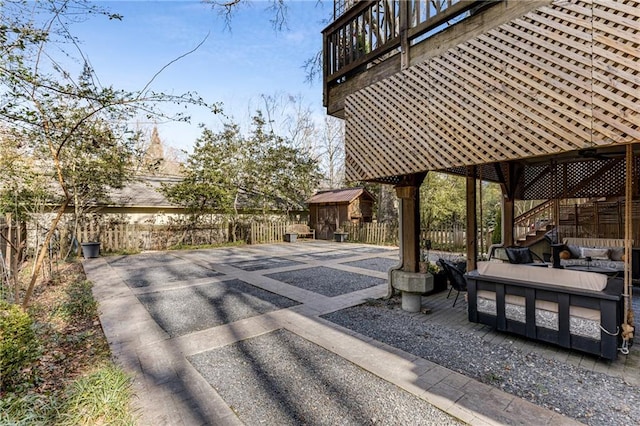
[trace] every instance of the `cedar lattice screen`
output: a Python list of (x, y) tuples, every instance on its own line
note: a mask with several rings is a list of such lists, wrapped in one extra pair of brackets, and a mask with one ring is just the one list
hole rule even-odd
[(347, 177), (351, 180), (393, 180), (393, 177), (430, 170), (454, 169), (470, 165), (541, 156), (599, 146), (640, 141), (640, 7), (639, 0), (560, 0), (474, 38), (440, 55), (357, 92), (347, 98), (345, 107)]

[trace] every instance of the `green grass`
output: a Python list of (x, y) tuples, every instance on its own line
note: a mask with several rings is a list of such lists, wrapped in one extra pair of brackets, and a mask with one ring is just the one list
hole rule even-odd
[(101, 252), (101, 256), (111, 256), (132, 255), (139, 254), (143, 251), (136, 249), (120, 249), (122, 250), (108, 251)]
[(137, 422), (132, 408), (129, 404), (132, 394), (130, 378), (118, 367), (110, 362), (94, 372), (71, 383), (60, 397), (48, 395), (28, 394), (24, 395), (10, 394), (5, 395), (0, 401), (0, 425), (25, 426), (42, 426), (56, 425), (60, 426), (93, 425), (111, 425), (134, 426)]
[(112, 364), (108, 364), (95, 372), (77, 380), (71, 384), (68, 390), (59, 415), (56, 424), (61, 426), (92, 425), (102, 424), (109, 425), (135, 425), (135, 418), (132, 409), (129, 405), (132, 394), (130, 378), (119, 368)]
[(212, 244), (194, 245), (180, 244), (169, 247), (169, 250), (188, 250), (207, 249), (214, 248), (233, 247), (246, 245), (246, 241), (238, 241), (234, 242), (226, 242), (224, 243)]
[(17, 395), (13, 393), (9, 393), (0, 398), (0, 425), (23, 426), (34, 426), (55, 425), (58, 402), (55, 397), (36, 394)]

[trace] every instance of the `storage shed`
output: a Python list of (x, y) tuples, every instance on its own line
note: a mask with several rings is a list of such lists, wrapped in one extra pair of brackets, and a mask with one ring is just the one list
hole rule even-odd
[(348, 188), (323, 191), (318, 192), (307, 201), (309, 207), (311, 227), (316, 230), (316, 237), (320, 239), (334, 239), (334, 232), (346, 222), (354, 223), (371, 222), (373, 214), (373, 206), (375, 198), (371, 193), (364, 188)]

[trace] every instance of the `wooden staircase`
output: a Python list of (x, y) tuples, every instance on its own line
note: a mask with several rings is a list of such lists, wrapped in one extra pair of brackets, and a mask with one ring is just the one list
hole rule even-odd
[(553, 212), (554, 200), (547, 200), (515, 218), (514, 223), (514, 234), (516, 238), (515, 244), (519, 246), (527, 247), (535, 244), (542, 240), (547, 233), (555, 228), (554, 217)]
[(533, 245), (539, 242), (544, 239), (544, 238), (547, 233), (555, 228), (555, 224), (548, 224), (540, 229), (536, 229), (529, 233), (517, 239), (515, 243), (516, 245), (524, 247), (528, 247)]

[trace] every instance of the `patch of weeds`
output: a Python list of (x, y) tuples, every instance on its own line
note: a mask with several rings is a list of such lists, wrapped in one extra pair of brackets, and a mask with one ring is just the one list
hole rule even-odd
[(503, 382), (504, 378), (500, 375), (496, 373), (491, 372), (486, 374), (483, 377), (483, 381), (487, 383), (494, 384), (498, 384)]
[(83, 281), (78, 281), (71, 284), (66, 291), (66, 299), (59, 308), (59, 313), (63, 316), (69, 318), (79, 317), (86, 318), (91, 318), (97, 314), (97, 303), (94, 299), (91, 291), (92, 283), (85, 280)]
[(84, 343), (94, 337), (95, 333), (93, 330), (86, 330), (70, 335), (64, 335), (64, 343), (66, 344), (79, 345)]
[(378, 307), (383, 305), (383, 303), (380, 299), (368, 298), (367, 298), (363, 304), (365, 306), (369, 306)]
[(547, 395), (549, 392), (547, 388), (543, 385), (536, 383), (535, 386), (537, 390), (539, 395)]

